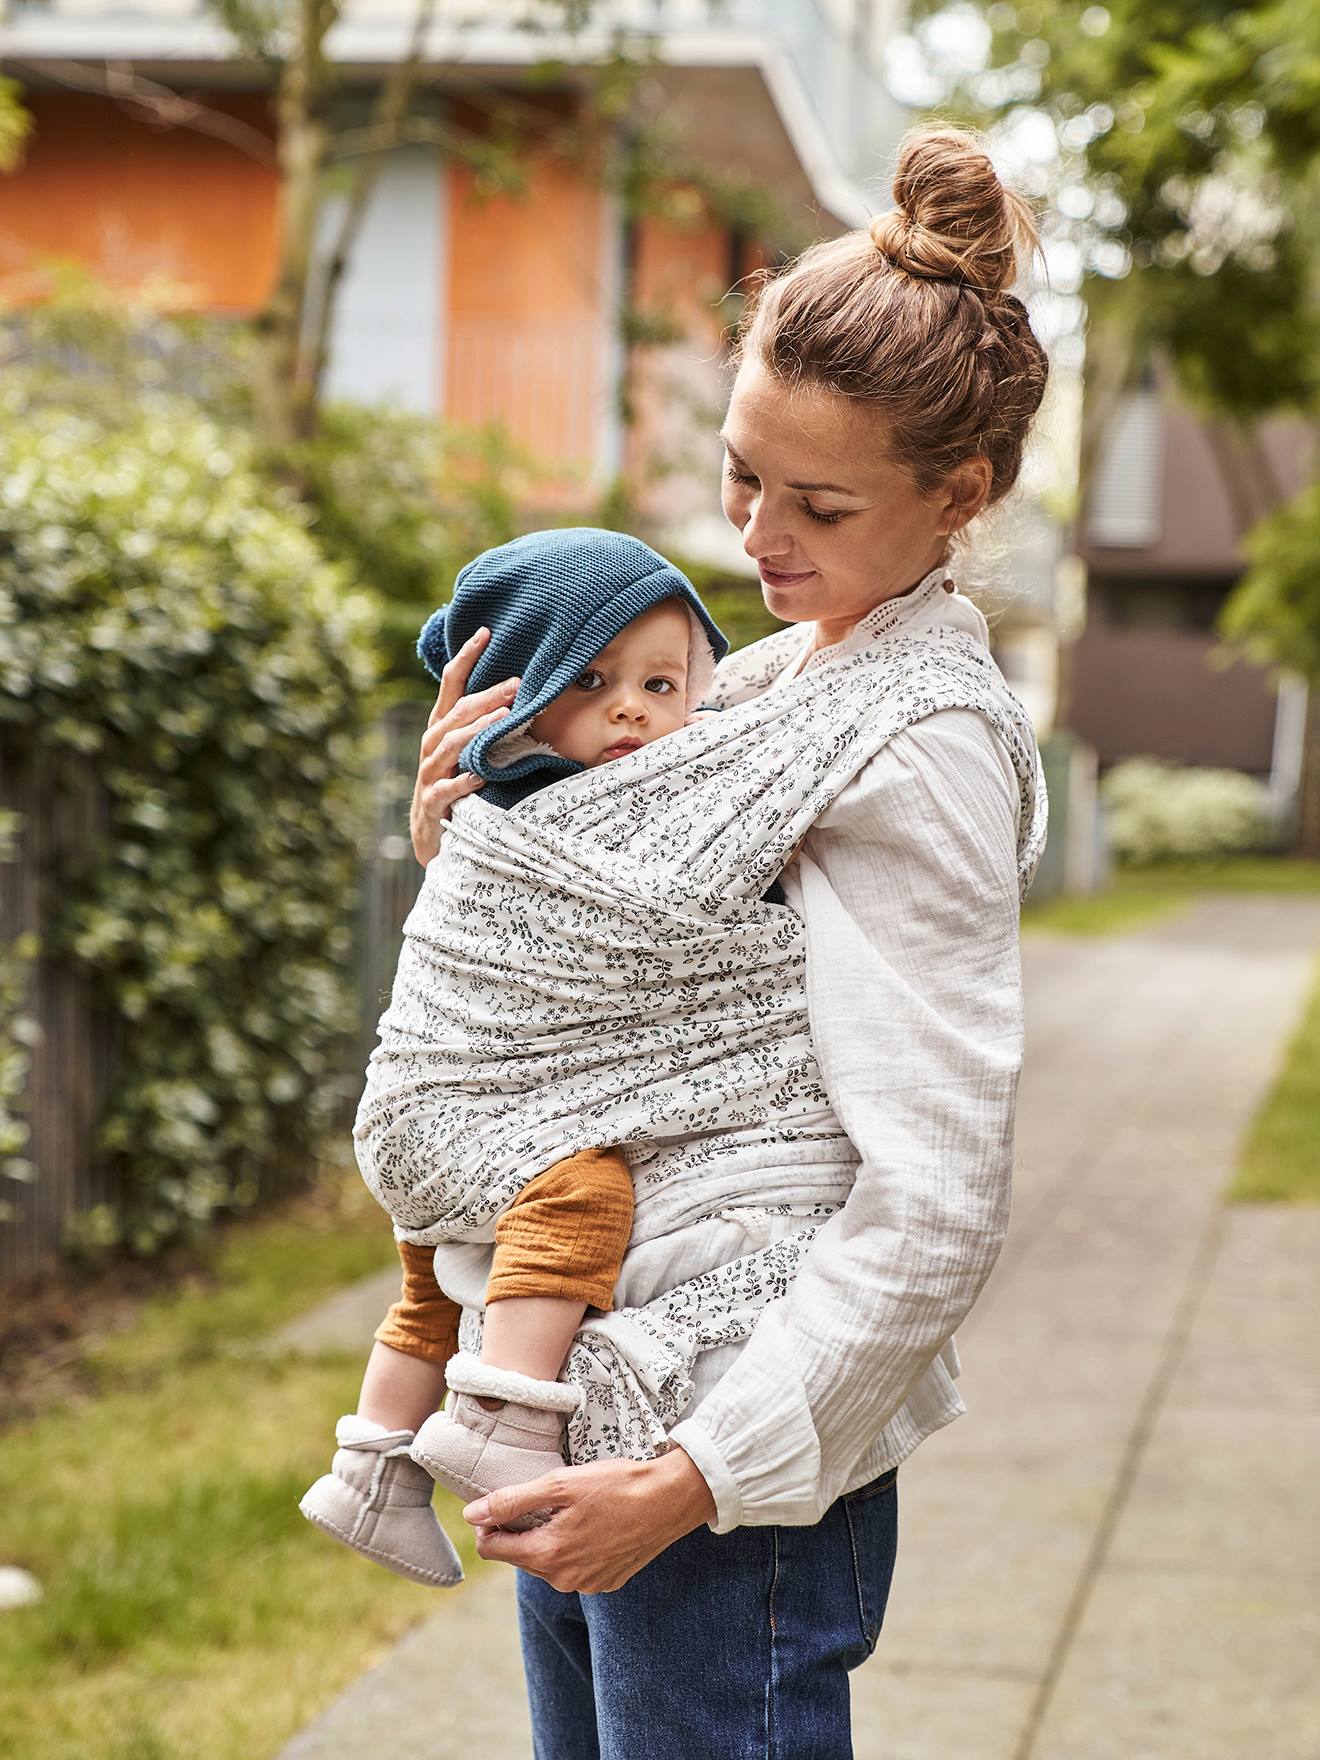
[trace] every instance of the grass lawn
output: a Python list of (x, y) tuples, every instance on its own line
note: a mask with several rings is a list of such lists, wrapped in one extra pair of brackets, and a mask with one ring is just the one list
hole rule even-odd
[(1240, 857), (1213, 863), (1170, 862), (1144, 868), (1118, 870), (1106, 891), (1085, 897), (1064, 897), (1033, 905), (1028, 897), (1021, 924), (1025, 933), (1040, 931), (1078, 935), (1104, 935), (1139, 928), (1186, 907), (1202, 891), (1294, 893), (1320, 893), (1320, 862), (1278, 858)]
[(1195, 893), (1170, 887), (1156, 888), (1127, 884), (1127, 876), (1119, 875), (1105, 891), (1092, 895), (1059, 897), (1034, 905), (1029, 898), (1023, 910), (1021, 924), (1024, 935), (1042, 932), (1092, 937), (1120, 933), (1139, 928), (1184, 908)]
[[(0, 1561), (32, 1570), (46, 1591), (38, 1607), (0, 1613), (0, 1727), (6, 1760), (265, 1760), (410, 1626), (442, 1604), (443, 1594), (396, 1579), (318, 1534), (297, 1513), (297, 1498), (330, 1460), (334, 1420), (354, 1402), (363, 1355), (274, 1362), (254, 1348), (271, 1327), (393, 1258), (388, 1223), (353, 1176), (322, 1195), (228, 1230), (203, 1276), (149, 1301), (122, 1335), (89, 1344), (79, 1367), (79, 1390), (0, 1434)], [(441, 1513), (456, 1543), (468, 1532), (451, 1501)]]
[(1320, 966), (1317, 962), (1315, 978), (1302, 1021), (1289, 1047), (1274, 1085), (1254, 1119), (1242, 1149), (1237, 1172), (1228, 1194), (1231, 1201), (1282, 1201), (1320, 1202)]

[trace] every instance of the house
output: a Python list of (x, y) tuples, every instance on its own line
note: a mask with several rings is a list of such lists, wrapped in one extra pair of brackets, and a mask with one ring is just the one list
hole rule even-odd
[[(1218, 615), (1245, 567), (1240, 545), (1244, 531), (1267, 510), (1269, 497), (1243, 479), (1243, 461), (1228, 434), (1199, 417), (1178, 398), (1168, 371), (1155, 363), (1139, 385), (1125, 394), (1109, 424), (1080, 528), (1079, 552), (1087, 573), (1085, 626), (1071, 653), (1067, 724), (1096, 750), (1102, 768), (1136, 755), (1242, 770), (1270, 782), (1281, 803), (1293, 796), (1300, 772), (1306, 693), (1300, 682), (1276, 680), (1264, 669), (1226, 653), (1215, 632)], [(1301, 420), (1272, 419), (1261, 428), (1263, 466), (1279, 499), (1293, 495), (1305, 481), (1311, 439)]]
[[(582, 66), (607, 54), (616, 29), (645, 64), (645, 102), (693, 157), (769, 190), (804, 238), (856, 224), (886, 201), (884, 188), (864, 192), (907, 121), (878, 75), (881, 46), (895, 26), (898, 0), (602, 0), (577, 36), (555, 35), (559, 7), (440, 0), (425, 44), (418, 106), (434, 133), (389, 153), (337, 303), (327, 389), (361, 401), (384, 399), (468, 424), (500, 423), (514, 441), (595, 492), (624, 477), (646, 513), (679, 536), (685, 552), (734, 558), (711, 490), (721, 381), (719, 301), (758, 260), (758, 240), (694, 189), (663, 214), (627, 215), (605, 169), (565, 154), (559, 140), (582, 106)], [(6, 72), (22, 81), (36, 128), (23, 167), (0, 185), (0, 301), (15, 306), (44, 297), (50, 259), (73, 260), (122, 288), (154, 287), (163, 303), (238, 318), (258, 310), (272, 282), (278, 190), (269, 82), (197, 0), (0, 0), (0, 55)], [(341, 74), (340, 122), (353, 120), (408, 42), (414, 12), (400, 0), (356, 0), (327, 41)], [(516, 193), (485, 188), (479, 148), (494, 102), (517, 132), (523, 187)], [(153, 113), (145, 83), (198, 101), (194, 126)]]

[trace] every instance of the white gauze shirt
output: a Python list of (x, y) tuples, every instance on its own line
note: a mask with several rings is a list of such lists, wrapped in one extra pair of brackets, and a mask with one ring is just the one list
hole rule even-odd
[[(952, 1384), (959, 1367), (952, 1335), (976, 1299), (1001, 1249), (1009, 1213), (1014, 1111), (1023, 1042), (1017, 860), (1019, 789), (1010, 758), (987, 720), (973, 710), (936, 711), (888, 741), (817, 820), (782, 878), (787, 901), (806, 921), (808, 1007), (817, 1059), (835, 1111), (860, 1157), (855, 1186), (842, 1208), (821, 1226), (790, 1294), (766, 1309), (746, 1343), (714, 1349), (697, 1360), (694, 1400), (671, 1433), (705, 1477), (716, 1503), (715, 1532), (743, 1525), (814, 1523), (837, 1497), (876, 1476), (965, 1409)], [(960, 593), (917, 593), (909, 616), (894, 617), (897, 600), (864, 617), (844, 641), (805, 657), (814, 632), (804, 628), (803, 652), (769, 688), (881, 640), (944, 622), (989, 645), (981, 613)], [(737, 1256), (749, 1243), (738, 1215), (721, 1225), (678, 1237), (662, 1262), (645, 1249), (626, 1260), (616, 1299), (620, 1308)]]

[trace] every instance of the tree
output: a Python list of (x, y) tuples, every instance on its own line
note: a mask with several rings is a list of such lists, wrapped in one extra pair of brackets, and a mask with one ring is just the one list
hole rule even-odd
[[(1088, 414), (1082, 461), (1084, 491), (1100, 431), (1117, 397), (1152, 353), (1170, 361), (1182, 394), (1204, 419), (1250, 564), (1223, 617), (1224, 634), (1268, 663), (1305, 673), (1313, 686), (1307, 766), (1320, 777), (1320, 599), (1301, 578), (1320, 561), (1320, 499), (1311, 487), (1289, 506), (1261, 442), (1260, 423), (1268, 416), (1291, 411), (1309, 419), (1320, 434), (1320, 3), (1224, 5), (1223, 0), (1109, 0), (1109, 4), (1014, 5), (1008, 0), (968, 0), (959, 11), (986, 26), (986, 67), (958, 83), (957, 97), (971, 119), (995, 126), (1029, 114), (1048, 119), (1060, 147), (1053, 201), (1080, 254), (1088, 319)], [(1303, 847), (1320, 854), (1320, 786), (1301, 832)], [(931, 0), (915, 0), (919, 33), (943, 10)]]
[(18, 86), (14, 81), (0, 76), (0, 173), (10, 172), (18, 166), (30, 124), (30, 118), (21, 105)]

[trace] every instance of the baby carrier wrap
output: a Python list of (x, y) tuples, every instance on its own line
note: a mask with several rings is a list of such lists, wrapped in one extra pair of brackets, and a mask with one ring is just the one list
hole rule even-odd
[[(790, 627), (724, 661), (709, 701), (725, 711), (620, 759), (552, 784), (506, 812), (474, 796), (459, 800), (405, 928), (405, 944), (354, 1130), (362, 1175), (404, 1239), (441, 1244), (493, 1241), (495, 1221), (530, 1178), (583, 1147), (619, 1144), (630, 1150), (637, 1190), (633, 1245), (742, 1207), (792, 1216), (792, 1233), (631, 1308), (590, 1319), (578, 1334), (563, 1374), (583, 1395), (566, 1435), (570, 1460), (654, 1455), (692, 1396), (691, 1367), (702, 1350), (745, 1339), (765, 1305), (785, 1295), (818, 1224), (846, 1200), (858, 1159), (833, 1112), (812, 1051), (805, 989), (806, 929), (796, 912), (761, 897), (819, 815), (892, 735), (941, 708), (971, 708), (988, 718), (1010, 756), (1020, 785), (1019, 882), (1025, 893), (1045, 838), (1045, 797), (1031, 724), (984, 648), (965, 632), (939, 627), (885, 637), (883, 623), (872, 646), (761, 695), (801, 649), (802, 631)], [(465, 1311), (462, 1348), (479, 1350), (481, 1314)]]

